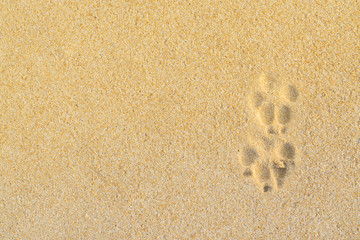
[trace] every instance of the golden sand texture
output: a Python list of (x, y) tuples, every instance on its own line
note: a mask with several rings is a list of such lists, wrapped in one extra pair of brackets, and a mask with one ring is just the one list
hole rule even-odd
[(360, 239), (360, 35), (360, 1), (122, 1), (33, 0), (15, 1), (5, 0), (0, 3), (0, 239)]

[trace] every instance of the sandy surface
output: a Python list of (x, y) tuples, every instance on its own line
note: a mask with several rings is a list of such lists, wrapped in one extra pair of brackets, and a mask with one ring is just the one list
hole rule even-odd
[(217, 1), (106, 1), (27, 0), (0, 2), (0, 239), (360, 239), (360, 173), (360, 1)]

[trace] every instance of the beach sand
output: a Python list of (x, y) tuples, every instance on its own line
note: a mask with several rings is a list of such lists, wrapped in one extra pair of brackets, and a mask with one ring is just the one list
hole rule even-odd
[(34, 1), (1, 1), (0, 9), (0, 239), (360, 239), (360, 5), (359, 1), (190, 1)]

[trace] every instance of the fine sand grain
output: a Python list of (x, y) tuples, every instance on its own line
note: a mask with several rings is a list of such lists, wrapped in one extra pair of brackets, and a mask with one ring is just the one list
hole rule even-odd
[(4, 1), (0, 6), (0, 239), (293, 239), (360, 239), (360, 1), (114, 1), (40, 0)]

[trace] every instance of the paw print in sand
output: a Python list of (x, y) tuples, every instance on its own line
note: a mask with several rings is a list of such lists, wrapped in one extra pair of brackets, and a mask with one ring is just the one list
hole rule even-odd
[(283, 186), (287, 176), (295, 166), (296, 152), (296, 148), (286, 136), (286, 131), (288, 127), (293, 119), (293, 110), (292, 106), (296, 101), (299, 95), (295, 85), (287, 84), (281, 89), (278, 85), (276, 77), (271, 74), (267, 75), (263, 73), (259, 76), (260, 88), (257, 86), (251, 98), (251, 105), (250, 106), (257, 118), (256, 123), (259, 126), (253, 131), (249, 131), (249, 136), (243, 147), (239, 150), (238, 157), (240, 162), (244, 169), (243, 175), (247, 177), (252, 177), (262, 188), (265, 193), (271, 191), (274, 187), (278, 189)]

